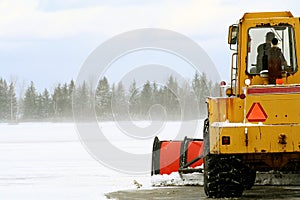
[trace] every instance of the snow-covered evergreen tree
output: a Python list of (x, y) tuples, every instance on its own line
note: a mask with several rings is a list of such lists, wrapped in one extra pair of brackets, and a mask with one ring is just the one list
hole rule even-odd
[(89, 89), (87, 86), (86, 82), (84, 82), (76, 88), (76, 94), (75, 99), (73, 105), (73, 109), (75, 113), (76, 111), (76, 116), (77, 116), (82, 119), (86, 119), (89, 113), (90, 111), (91, 113), (91, 107), (89, 93)]
[(9, 108), (9, 101), (8, 92), (8, 88), (6, 80), (2, 79), (0, 79), (0, 120), (6, 120), (8, 119), (10, 115), (9, 114), (10, 109)]
[(17, 118), (17, 101), (15, 90), (15, 87), (13, 83), (11, 82), (9, 86), (8, 95), (9, 112), (9, 117), (10, 115), (9, 119), (12, 121), (10, 122), (16, 122)]
[(206, 103), (206, 97), (210, 96), (211, 91), (211, 87), (205, 73), (203, 72), (200, 78), (200, 90), (201, 92), (199, 98), (199, 103), (200, 111), (202, 115), (203, 116), (207, 116), (207, 111), (205, 101)]
[(199, 103), (200, 102), (201, 90), (200, 75), (199, 76), (198, 72), (195, 72), (194, 79), (193, 77), (192, 84), (193, 92), (195, 93), (196, 99)]
[(166, 91), (167, 93), (168, 102), (170, 102), (167, 105), (168, 115), (171, 115), (173, 119), (176, 119), (180, 114), (180, 104), (179, 100), (180, 100), (178, 91), (179, 91), (178, 83), (176, 79), (171, 76), (170, 76), (168, 80), (167, 85), (168, 90)]
[(153, 98), (152, 88), (150, 82), (151, 81), (147, 81), (144, 85), (142, 90), (141, 93), (140, 98), (140, 102), (141, 114), (145, 116), (147, 116), (150, 108), (152, 105), (152, 96)]
[(37, 101), (37, 96), (36, 89), (33, 82), (31, 81), (30, 85), (27, 89), (25, 93), (25, 95), (23, 105), (23, 111), (24, 119), (36, 119), (38, 118)]
[(62, 111), (62, 116), (65, 118), (69, 117), (69, 115), (70, 117), (72, 112), (71, 110), (72, 106), (71, 105), (71, 98), (69, 94), (69, 89), (67, 84), (65, 83), (62, 87), (62, 108), (63, 106)]
[(131, 118), (136, 119), (138, 116), (140, 112), (139, 103), (139, 96), (140, 94), (138, 88), (136, 87), (136, 83), (134, 79), (131, 85), (130, 84), (129, 90), (128, 99), (127, 97), (129, 104), (129, 113), (131, 117)]
[(206, 104), (205, 105), (206, 97), (207, 97), (211, 95), (213, 90), (212, 83), (212, 82), (208, 80), (206, 74), (203, 72), (201, 75), (201, 76), (196, 72), (193, 79), (192, 86), (196, 96), (196, 98), (198, 102), (199, 109), (202, 116), (206, 116), (207, 115)]
[(44, 89), (44, 90), (40, 98), (41, 98), (41, 100), (42, 106), (40, 111), (41, 113), (41, 117), (45, 119), (48, 119), (53, 115), (54, 111), (52, 106), (50, 105), (52, 105), (52, 101), (50, 97), (50, 94), (47, 89)]
[(110, 87), (108, 81), (106, 77), (103, 77), (99, 82), (96, 89), (95, 96), (95, 107), (97, 115), (103, 119), (108, 119), (111, 113), (111, 94)]
[(70, 103), (69, 101), (70, 104), (70, 116), (72, 119), (73, 115), (73, 108), (76, 95), (76, 89), (75, 82), (72, 80), (71, 80), (68, 86), (69, 90), (68, 89), (69, 95), (68, 93), (70, 100), (69, 99)]
[(62, 91), (61, 84), (59, 84), (55, 87), (52, 97), (54, 113), (54, 116), (57, 117), (62, 117), (62, 112), (64, 108), (63, 101), (63, 96)]
[(128, 112), (128, 103), (126, 100), (126, 95), (124, 86), (122, 82), (119, 82), (116, 89), (113, 91), (111, 92), (114, 92), (112, 96), (112, 110), (114, 117), (119, 117), (116, 119), (123, 119), (124, 117)]

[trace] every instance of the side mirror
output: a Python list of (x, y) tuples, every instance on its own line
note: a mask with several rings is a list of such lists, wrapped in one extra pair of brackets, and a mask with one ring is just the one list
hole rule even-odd
[(228, 44), (234, 45), (232, 44), (237, 44), (238, 29), (238, 25), (231, 25), (229, 28), (228, 40)]

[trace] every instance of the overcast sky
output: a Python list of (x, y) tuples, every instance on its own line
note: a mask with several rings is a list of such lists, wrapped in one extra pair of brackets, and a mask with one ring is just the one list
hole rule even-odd
[(253, 0), (249, 1), (233, 0), (187, 0), (183, 1), (175, 0), (154, 0), (150, 1), (132, 0), (48, 0), (0, 0), (0, 76), (9, 81), (17, 79), (17, 86), (33, 80), (38, 89), (48, 88), (52, 89), (59, 82), (64, 83), (76, 78), (81, 67), (88, 55), (99, 45), (114, 36), (124, 32), (142, 28), (153, 28), (168, 29), (183, 34), (195, 41), (206, 51), (217, 67), (222, 79), (229, 80), (230, 53), (227, 43), (228, 26), (238, 21), (245, 12), (260, 11), (290, 11), (296, 16), (300, 16), (300, 5), (298, 0), (275, 0), (271, 1)]

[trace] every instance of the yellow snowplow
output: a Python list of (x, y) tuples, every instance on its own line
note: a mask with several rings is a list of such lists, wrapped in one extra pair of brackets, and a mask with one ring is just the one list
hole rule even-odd
[(231, 81), (226, 92), (226, 97), (207, 97), (208, 117), (204, 122), (203, 137), (203, 151), (195, 160), (204, 158), (204, 189), (207, 196), (215, 198), (224, 197), (240, 197), (244, 190), (252, 187), (255, 181), (256, 171), (265, 172), (273, 170), (281, 173), (300, 174), (300, 73), (298, 67), (300, 63), (300, 25), (299, 18), (295, 17), (289, 12), (263, 12), (261, 13), (247, 13), (239, 20), (238, 24), (233, 24), (229, 28), (228, 42), (232, 51)]

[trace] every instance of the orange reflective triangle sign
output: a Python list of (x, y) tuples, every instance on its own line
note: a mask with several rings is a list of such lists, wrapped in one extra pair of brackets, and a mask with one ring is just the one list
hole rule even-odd
[(261, 122), (266, 120), (267, 119), (267, 115), (264, 110), (260, 104), (261, 103), (253, 103), (253, 104), (248, 113), (246, 117), (247, 118), (249, 122)]

